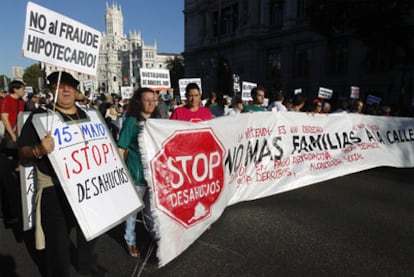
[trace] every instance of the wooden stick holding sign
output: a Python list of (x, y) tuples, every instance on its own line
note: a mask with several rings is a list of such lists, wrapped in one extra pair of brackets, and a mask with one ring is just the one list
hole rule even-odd
[[(55, 112), (56, 108), (57, 101), (59, 93), (59, 88), (61, 80), (62, 72), (63, 71), (59, 70), (57, 83), (55, 92), (53, 102), (54, 103), (53, 108), (53, 112)], [(46, 131), (49, 131), (53, 129), (54, 120), (54, 117), (53, 115), (51, 125), (49, 130)]]

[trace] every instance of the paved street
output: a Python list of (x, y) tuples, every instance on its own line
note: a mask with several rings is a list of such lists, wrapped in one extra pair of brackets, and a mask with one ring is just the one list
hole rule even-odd
[[(259, 200), (243, 203), (227, 208), (222, 217), (188, 249), (176, 259), (164, 267), (158, 270), (154, 257), (150, 258), (147, 265), (143, 268), (141, 276), (414, 276), (414, 169), (378, 168), (316, 184), (300, 189)], [(7, 270), (21, 276), (41, 276), (37, 261), (41, 259), (41, 252), (33, 251), (31, 232), (25, 233), (21, 241), (17, 242), (16, 237), (11, 228), (5, 229), (4, 224), (0, 221), (0, 276), (17, 276), (6, 274)], [(125, 251), (122, 236), (122, 227), (120, 226), (101, 237), (98, 242), (99, 260), (109, 271), (108, 276), (137, 276), (143, 264), (143, 259), (131, 259)], [(140, 246), (143, 256), (149, 245), (149, 241), (141, 236)], [(138, 232), (142, 231), (140, 225)]]

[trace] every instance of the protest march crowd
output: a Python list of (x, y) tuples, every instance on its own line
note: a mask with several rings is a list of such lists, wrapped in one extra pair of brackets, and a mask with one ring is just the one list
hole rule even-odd
[[(251, 89), (251, 101), (245, 101), (238, 95), (231, 97), (218, 91), (212, 91), (208, 98), (203, 99), (199, 86), (195, 83), (189, 83), (186, 87), (185, 100), (179, 101), (164, 91), (157, 91), (144, 87), (137, 89), (130, 99), (123, 99), (120, 95), (104, 93), (93, 97), (89, 92), (82, 94), (78, 89), (79, 82), (71, 74), (64, 72), (54, 72), (47, 77), (50, 92), (46, 94), (25, 94), (25, 84), (20, 81), (12, 81), (9, 86), (9, 92), (0, 97), (1, 126), (3, 130), (1, 134), (0, 185), (1, 216), (7, 226), (20, 226), (22, 215), (19, 172), (19, 164), (32, 164), (36, 165), (37, 182), (35, 240), (37, 249), (46, 249), (46, 276), (70, 276), (70, 259), (69, 232), (74, 227), (77, 233), (77, 263), (76, 268), (79, 274), (89, 276), (104, 276), (107, 270), (97, 263), (94, 248), (95, 239), (87, 241), (84, 236), (63, 192), (57, 175), (47, 155), (55, 150), (55, 143), (50, 131), (41, 138), (36, 132), (32, 119), (34, 115), (52, 110), (58, 112), (65, 122), (75, 122), (86, 118), (89, 110), (99, 111), (118, 148), (120, 155), (124, 160), (137, 192), (145, 207), (140, 213), (148, 233), (154, 240), (158, 240), (149, 208), (150, 196), (147, 189), (148, 185), (144, 175), (141, 147), (138, 139), (147, 118), (158, 118), (196, 122), (208, 120), (223, 116), (237, 116), (242, 113), (255, 112), (267, 112), (270, 118), (274, 112), (343, 113), (359, 113), (383, 116), (411, 116), (397, 108), (391, 109), (390, 105), (367, 104), (360, 100), (342, 99), (336, 103), (332, 103), (328, 100), (318, 98), (308, 101), (305, 95), (300, 93), (291, 98), (286, 97), (282, 91), (267, 92), (265, 88), (259, 86)], [(124, 237), (126, 250), (131, 257), (140, 257), (139, 247), (136, 243), (136, 225), (138, 213), (133, 213), (126, 219)], [(17, 122), (18, 114), (23, 111), (31, 112), (23, 126), (18, 130)]]
[[(401, 116), (401, 126), (384, 129), (385, 135), (379, 133), (383, 119), (366, 126), (357, 122), (339, 135), (336, 130), (332, 131), (340, 144), (339, 151), (351, 152), (359, 147), (369, 147), (376, 160), (383, 138), (389, 138), (386, 146), (397, 152), (395, 159), (386, 159), (401, 166), (412, 166), (413, 161), (402, 162), (398, 150), (410, 151), (414, 136), (411, 118), (408, 124), (403, 117), (413, 117), (413, 107), (396, 107), (376, 101), (363, 101), (357, 98), (330, 101), (331, 97), (319, 97), (309, 100), (303, 92), (292, 95), (276, 89), (269, 91), (255, 84), (239, 94), (231, 94), (217, 90), (202, 95), (201, 83), (189, 81), (181, 95), (174, 96), (163, 90), (171, 87), (169, 74), (140, 71), (141, 86), (126, 97), (110, 92), (97, 94), (79, 92), (79, 81), (66, 71), (55, 71), (47, 76), (48, 93), (25, 93), (25, 83), (16, 79), (8, 84), (8, 92), (0, 94), (0, 215), (6, 227), (25, 231), (33, 228), (34, 248), (42, 251), (41, 272), (44, 276), (70, 276), (74, 268), (80, 276), (106, 276), (109, 270), (99, 264), (95, 244), (97, 238), (115, 226), (123, 225), (123, 247), (131, 258), (141, 257), (141, 246), (137, 244), (136, 222), (141, 221), (153, 243), (158, 245), (157, 257), (160, 265), (164, 265), (181, 253), (198, 235), (207, 230), (227, 205), (293, 189), (328, 177), (310, 173), (308, 169), (298, 172), (308, 180), (299, 179), (284, 163), (290, 162), (290, 156), (281, 161), (283, 150), (279, 145), (285, 137), (291, 139), (297, 153), (317, 146), (316, 134), (324, 150), (337, 149), (339, 146), (323, 143), (331, 137), (311, 124), (302, 125), (304, 135), (299, 144), (298, 122), (287, 131), (289, 122), (304, 117), (289, 112), (306, 112), (311, 114), (356, 113), (380, 116)], [(22, 49), (23, 56), (62, 68), (96, 76), (101, 36), (101, 32), (29, 1), (27, 6), (25, 31)], [(360, 159), (357, 166), (351, 166), (353, 155), (346, 155), (349, 161), (331, 159), (329, 152), (325, 151), (320, 162), (315, 154), (315, 171), (342, 164), (332, 177), (383, 164)], [(240, 164), (245, 151), (245, 164), (255, 171), (251, 174), (271, 188), (265, 194), (261, 188), (247, 190), (241, 185), (250, 183), (251, 177)], [(234, 124), (217, 135), (212, 128), (195, 128), (206, 123), (213, 125), (222, 121), (220, 117), (228, 117), (222, 122)], [(302, 161), (314, 156), (299, 153), (291, 158), (303, 169)], [(226, 185), (225, 164), (230, 170), (233, 186)], [(273, 190), (272, 186), (280, 179), (288, 184)], [(186, 140), (186, 136), (203, 141), (196, 146)], [(343, 118), (332, 116), (326, 125), (332, 126), (333, 120), (340, 122)], [(286, 125), (275, 125), (277, 116), (283, 117)], [(241, 118), (260, 118), (245, 125)], [(266, 140), (272, 129), (276, 131), (271, 143)], [(76, 243), (72, 242), (71, 231), (76, 231)], [(222, 143), (232, 137), (227, 150)], [(205, 122), (193, 125), (178, 121)], [(160, 135), (151, 132), (151, 128), (163, 131)], [(358, 131), (367, 140), (367, 144), (357, 135)], [(369, 116), (354, 115), (349, 118), (365, 118)], [(258, 149), (262, 145), (257, 156), (250, 154)], [(191, 202), (191, 207), (186, 210), (182, 207)], [(270, 161), (268, 169), (262, 159)], [(33, 204), (28, 207), (29, 193)], [(218, 197), (231, 192), (235, 195)], [(170, 234), (178, 234), (171, 240)], [(173, 173), (179, 177), (174, 181)], [(238, 128), (233, 134), (231, 128)], [(162, 86), (155, 87), (160, 81)]]

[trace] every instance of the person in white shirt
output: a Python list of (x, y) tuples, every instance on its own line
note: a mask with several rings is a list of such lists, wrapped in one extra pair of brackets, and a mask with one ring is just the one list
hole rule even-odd
[(240, 96), (235, 96), (232, 100), (232, 109), (231, 109), (225, 114), (228, 115), (236, 115), (240, 114), (244, 107), (242, 99)]
[(283, 92), (280, 90), (278, 91), (271, 96), (273, 96), (273, 100), (268, 107), (268, 110), (271, 111), (287, 111), (287, 108), (283, 105), (284, 97)]

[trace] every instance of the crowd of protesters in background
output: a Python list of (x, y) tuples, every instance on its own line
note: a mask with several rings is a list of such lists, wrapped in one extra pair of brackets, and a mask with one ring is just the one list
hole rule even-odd
[[(292, 96), (280, 90), (273, 90), (269, 93), (262, 87), (253, 88), (250, 100), (246, 98), (243, 99), (240, 95), (232, 96), (224, 94), (216, 90), (212, 90), (207, 97), (203, 95), (200, 98), (200, 106), (209, 109), (213, 118), (229, 115), (236, 115), (243, 112), (262, 111), (289, 111), (319, 113), (354, 113), (383, 116), (395, 116), (410, 117), (414, 116), (414, 107), (400, 107), (391, 105), (384, 103), (367, 103), (360, 99), (341, 98), (333, 99), (309, 98), (303, 93), (296, 94)], [(78, 91), (76, 99), (76, 104), (83, 109), (94, 109), (99, 110), (115, 140), (118, 140), (120, 131), (125, 117), (125, 111), (130, 99), (124, 99), (121, 95), (114, 93), (99, 93), (91, 94), (90, 90), (84, 93)], [(157, 105), (161, 118), (170, 118), (177, 108), (185, 107), (189, 105), (187, 99), (181, 101), (179, 96), (174, 97), (173, 93), (166, 91), (156, 91), (158, 100)], [(50, 93), (23, 93), (22, 100), (24, 104), (23, 111), (32, 111), (42, 106), (46, 106), (53, 101), (53, 95)], [(1, 121), (0, 124), (0, 139), (7, 133), (7, 129)], [(12, 92), (2, 93), (0, 95), (0, 110), (2, 100), (7, 96), (12, 94)]]
[[(185, 100), (181, 101), (179, 96), (175, 97), (169, 91), (154, 91), (148, 88), (142, 88), (135, 91), (132, 99), (126, 99), (116, 93), (107, 93), (93, 94), (88, 91), (84, 93), (77, 90), (78, 82), (70, 76), (63, 79), (61, 85), (69, 85), (71, 93), (75, 93), (75, 102), (70, 105), (71, 110), (97, 110), (105, 122), (122, 154), (127, 154), (126, 163), (129, 170), (136, 168), (142, 169), (137, 139), (138, 134), (142, 129), (142, 125), (137, 125), (136, 121), (142, 123), (148, 118), (160, 118), (198, 122), (224, 116), (238, 116), (243, 113), (260, 112), (305, 112), (313, 114), (346, 113), (354, 113), (381, 116), (402, 116), (407, 117), (414, 116), (414, 106), (404, 109), (386, 104), (368, 103), (360, 99), (352, 99), (340, 98), (333, 100), (317, 98), (307, 98), (305, 94), (300, 93), (290, 97), (281, 90), (273, 90), (269, 92), (264, 88), (259, 86), (252, 89), (249, 97), (243, 97), (239, 95), (226, 95), (217, 90), (213, 90), (207, 97), (202, 95), (200, 87), (194, 83), (187, 84), (185, 94)], [(38, 107), (53, 105), (54, 97), (53, 93), (25, 93), (25, 84), (20, 81), (12, 81), (10, 85), (10, 92), (0, 94), (0, 139), (1, 143), (0, 154), (0, 166), (2, 170), (0, 177), (0, 203), (2, 207), (0, 214), (8, 225), (21, 223), (20, 193), (19, 189), (17, 143), (22, 147), (26, 145), (23, 140), (18, 139), (17, 119), (19, 111), (38, 112)], [(127, 219), (124, 237), (129, 255), (138, 258), (140, 254), (136, 242), (135, 226), (137, 214), (134, 214)], [(63, 266), (54, 262), (62, 252), (57, 252), (49, 257), (48, 269), (52, 272), (54, 270), (63, 270), (66, 277), (68, 269), (68, 257), (62, 258)], [(146, 184), (141, 171), (140, 178), (132, 174), (133, 179), (138, 186), (137, 190), (148, 208), (150, 207)], [(153, 238), (155, 236), (149, 212), (145, 210), (141, 213), (147, 217), (148, 230)], [(22, 137), (31, 142), (35, 130), (27, 132), (26, 123)], [(68, 234), (56, 234), (49, 232), (48, 236), (56, 238), (56, 244)], [(92, 268), (86, 268), (87, 271), (104, 271), (97, 265)], [(36, 160), (48, 152), (40, 153), (33, 152)], [(51, 224), (50, 231), (55, 227), (54, 222), (50, 220)], [(40, 140), (48, 138), (37, 138), (37, 144)], [(26, 157), (33, 158), (31, 152)], [(56, 79), (51, 84), (57, 84)], [(59, 96), (57, 102), (59, 107)]]

